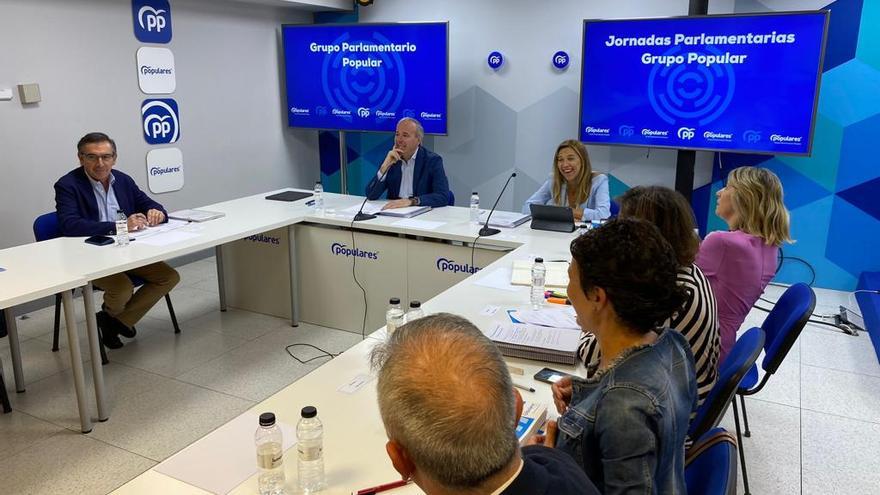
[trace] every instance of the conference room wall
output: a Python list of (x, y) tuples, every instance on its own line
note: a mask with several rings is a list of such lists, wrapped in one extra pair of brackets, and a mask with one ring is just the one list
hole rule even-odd
[(119, 148), (117, 168), (133, 176), (142, 188), (169, 209), (199, 206), (286, 186), (310, 186), (318, 175), (317, 132), (288, 129), (285, 119), (280, 50), (280, 24), (311, 22), (311, 14), (290, 9), (226, 1), (172, 0), (173, 39), (167, 46), (175, 55), (177, 89), (172, 96), (180, 106), (181, 134), (176, 146), (184, 153), (185, 185), (181, 191), (162, 194), (148, 192), (145, 159), (148, 150), (165, 146), (150, 146), (144, 140), (140, 124), (140, 104), (147, 97), (138, 88), (135, 51), (143, 45), (134, 36), (130, 0), (3, 0), (0, 10), (0, 88), (33, 81), (40, 84), (42, 103), (22, 106), (16, 90), (13, 101), (0, 101), (0, 147), (3, 176), (0, 198), (0, 249), (33, 241), (31, 223), (37, 215), (54, 209), (53, 182), (77, 165), (75, 144), (84, 133), (100, 129), (115, 138)]
[[(500, 209), (517, 210), (549, 175), (555, 149), (560, 141), (577, 136), (582, 30), (582, 19), (686, 15), (689, 1), (685, 0), (655, 2), (610, 0), (560, 0), (549, 2), (518, 0), (419, 2), (400, 0), (382, 0), (369, 7), (359, 9), (359, 22), (449, 21), (449, 136), (427, 137), (426, 144), (442, 155), (457, 204), (466, 205), (473, 190), (480, 192), (484, 204), (493, 201), (511, 171), (516, 170), (519, 176), (499, 204)], [(612, 194), (618, 194), (635, 185), (646, 184), (674, 185), (676, 152), (671, 150), (599, 146), (588, 146), (592, 164), (596, 170), (610, 174)], [(349, 138), (350, 155), (358, 157), (349, 167), (349, 191), (360, 191), (389, 147), (392, 136), (363, 135)], [(694, 188), (711, 181), (711, 153), (699, 153)], [(553, 68), (550, 57), (558, 50), (565, 50), (573, 59), (564, 73)], [(486, 58), (495, 49), (505, 56), (505, 64), (496, 73), (487, 67)], [(710, 13), (732, 12), (733, 0), (710, 2)]]

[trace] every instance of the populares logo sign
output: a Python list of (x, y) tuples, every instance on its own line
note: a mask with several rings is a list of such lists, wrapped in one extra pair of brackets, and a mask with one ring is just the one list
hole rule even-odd
[(378, 251), (367, 251), (356, 248), (348, 248), (345, 244), (334, 242), (331, 246), (331, 251), (334, 255), (348, 257), (355, 257), (376, 260), (378, 259)]
[(147, 43), (158, 43), (162, 44), (169, 43), (172, 37), (171, 16), (171, 10), (168, 0), (132, 0), (132, 8), (134, 31), (136, 37), (139, 41)]
[(437, 270), (442, 272), (465, 273), (471, 274), (482, 269), (481, 267), (473, 266), (466, 264), (457, 263), (453, 260), (442, 258), (437, 258), (436, 265)]
[(173, 143), (177, 141), (179, 137), (179, 113), (176, 101), (172, 99), (150, 99), (144, 101), (141, 107), (144, 136), (148, 144), (160, 144)]

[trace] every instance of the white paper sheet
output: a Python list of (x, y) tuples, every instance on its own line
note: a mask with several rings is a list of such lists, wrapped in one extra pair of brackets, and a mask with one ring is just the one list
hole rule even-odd
[(402, 220), (393, 223), (392, 225), (402, 227), (430, 230), (436, 229), (446, 224), (446, 222), (431, 221), (414, 219), (415, 218), (410, 218)]
[(513, 312), (511, 316), (521, 323), (557, 328), (562, 328), (581, 329), (577, 323), (574, 308), (571, 306), (559, 307), (547, 307), (536, 311), (530, 310), (518, 310)]
[(561, 328), (553, 328), (530, 325), (507, 323), (497, 323), (488, 336), (492, 341), (559, 351), (568, 351), (576, 349), (579, 342), (580, 330)]
[(137, 242), (140, 244), (145, 244), (155, 246), (165, 246), (191, 239), (200, 236), (196, 233), (178, 230), (172, 230), (145, 237), (138, 238)]
[[(245, 481), (257, 472), (254, 433), (259, 425), (258, 414), (247, 412), (219, 428), (207, 436), (174, 455), (154, 468), (156, 471), (207, 491), (218, 494), (226, 494)], [(279, 422), (283, 438), (283, 448), (285, 452), (295, 445), (295, 427)], [(296, 463), (296, 456), (286, 452), (284, 462)]]
[(515, 286), (511, 284), (511, 277), (512, 271), (511, 267), (500, 267), (472, 282), (475, 285), (504, 290), (513, 292), (520, 291), (521, 287)]
[(479, 314), (483, 316), (492, 316), (497, 313), (497, 312), (500, 308), (498, 307), (500, 306), (488, 305), (481, 310)]
[[(370, 214), (375, 214), (382, 210), (387, 201), (367, 201), (363, 206), (363, 213)], [(340, 210), (339, 214), (345, 216), (353, 216), (362, 210), (360, 205), (356, 205)]]
[(351, 395), (355, 393), (375, 378), (371, 375), (362, 373), (357, 375), (337, 389), (337, 391), (343, 393)]
[(139, 239), (156, 235), (166, 232), (176, 230), (189, 224), (189, 221), (170, 219), (167, 223), (161, 224), (141, 230), (129, 232), (130, 237)]

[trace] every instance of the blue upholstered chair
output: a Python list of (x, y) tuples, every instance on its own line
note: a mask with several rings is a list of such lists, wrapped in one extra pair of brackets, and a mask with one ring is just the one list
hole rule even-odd
[(737, 391), (741, 401), (744, 432), (741, 431), (736, 400), (733, 401), (737, 440), (739, 447), (740, 461), (743, 467), (743, 474), (745, 493), (749, 494), (745, 465), (742, 437), (749, 437), (750, 435), (744, 397), (759, 392), (782, 363), (814, 311), (816, 300), (815, 292), (806, 284), (800, 283), (790, 286), (781, 296), (760, 326), (767, 336), (764, 345), (765, 356), (761, 363), (764, 373), (760, 380), (757, 363), (753, 365), (740, 384)]
[(736, 443), (732, 436), (722, 428), (715, 428), (710, 430), (695, 442), (688, 454), (685, 464), (685, 478), (688, 495), (735, 495), (737, 478)]

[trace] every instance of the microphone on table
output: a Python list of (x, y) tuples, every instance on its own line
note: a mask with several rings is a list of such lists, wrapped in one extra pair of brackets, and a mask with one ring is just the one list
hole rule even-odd
[(488, 216), (483, 227), (479, 231), (479, 236), (484, 237), (491, 236), (500, 233), (500, 229), (497, 229), (488, 227), (490, 219), (495, 210), (497, 206), (499, 201), (510, 182), (512, 178), (516, 177), (516, 172), (513, 172), (507, 180), (505, 184), (497, 198)]
[[(360, 207), (358, 213), (354, 216), (353, 221), (361, 221), (370, 220), (376, 218), (376, 215), (372, 214), (363, 213), (363, 209), (368, 199), (366, 196)], [(386, 170), (379, 178), (379, 183), (383, 180), (392, 167), (403, 161), (398, 159), (395, 163), (390, 166)]]

